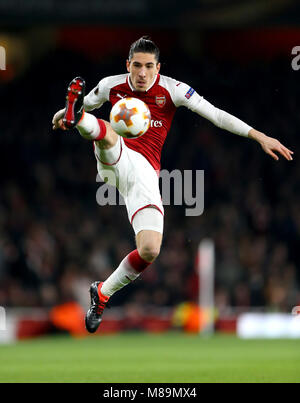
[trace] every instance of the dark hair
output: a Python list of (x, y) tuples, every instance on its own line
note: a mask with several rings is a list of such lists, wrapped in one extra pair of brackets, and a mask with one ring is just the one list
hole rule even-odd
[(154, 54), (157, 62), (159, 61), (159, 57), (160, 53), (159, 49), (156, 45), (151, 39), (150, 37), (146, 36), (142, 36), (130, 46), (129, 54), (128, 58), (130, 62), (132, 58), (134, 53), (139, 53), (137, 52)]

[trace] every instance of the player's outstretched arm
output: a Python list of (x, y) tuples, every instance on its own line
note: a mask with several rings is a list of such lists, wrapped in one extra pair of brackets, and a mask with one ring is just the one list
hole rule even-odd
[(276, 152), (280, 154), (285, 158), (288, 160), (293, 160), (292, 156), (293, 152), (279, 142), (278, 140), (268, 136), (263, 133), (256, 130), (252, 128), (248, 133), (248, 137), (254, 140), (255, 140), (261, 145), (262, 149), (274, 159), (279, 161), (279, 159), (278, 155), (274, 152)]
[(262, 149), (274, 159), (279, 161), (278, 153), (291, 162), (293, 152), (279, 142), (278, 140), (268, 136), (261, 132), (257, 131), (241, 120), (230, 114), (214, 106), (201, 96), (193, 89), (186, 84), (182, 83), (177, 83), (174, 87), (173, 99), (175, 106), (184, 106), (203, 117), (207, 119), (220, 128), (241, 136), (250, 138), (257, 141), (261, 145)]

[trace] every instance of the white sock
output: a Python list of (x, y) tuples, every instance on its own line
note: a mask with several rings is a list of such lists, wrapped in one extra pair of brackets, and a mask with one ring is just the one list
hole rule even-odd
[(127, 255), (122, 261), (118, 267), (103, 283), (101, 289), (101, 293), (105, 295), (110, 297), (117, 291), (136, 279), (141, 273), (135, 270), (130, 264)]
[(76, 127), (80, 133), (80, 135), (86, 139), (91, 140), (92, 140), (98, 137), (100, 132), (100, 127), (97, 119), (94, 115), (84, 112), (83, 116), (79, 122)]

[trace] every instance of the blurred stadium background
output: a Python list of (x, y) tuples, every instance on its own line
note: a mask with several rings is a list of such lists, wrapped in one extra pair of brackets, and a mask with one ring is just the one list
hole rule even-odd
[[(280, 141), (295, 152), (294, 162), (274, 161), (261, 150), (258, 144), (223, 131), (191, 112), (179, 109), (163, 150), (162, 169), (205, 170), (205, 210), (200, 217), (185, 217), (185, 206), (166, 206), (164, 242), (160, 256), (140, 280), (117, 293), (111, 300), (112, 309), (106, 311), (99, 333), (111, 333), (131, 329), (157, 332), (176, 328), (196, 333), (201, 313), (197, 307), (198, 297), (197, 249), (200, 241), (208, 237), (214, 241), (216, 254), (215, 275), (215, 331), (235, 333), (239, 316), (250, 312), (291, 314), (292, 307), (300, 305), (300, 168), (298, 155), (300, 122), (299, 105), (299, 71), (292, 69), (292, 49), (300, 44), (300, 4), (295, 0), (253, 1), (223, 0), (203, 0), (183, 2), (136, 0), (129, 1), (111, 0), (62, 1), (54, 0), (8, 1), (0, 0), (0, 44), (6, 51), (5, 70), (0, 71), (1, 112), (0, 159), (0, 305), (6, 309), (7, 331), (0, 331), (2, 341), (64, 331), (77, 335), (84, 335), (82, 316), (88, 304), (88, 287), (93, 280), (106, 278), (134, 246), (133, 232), (128, 222), (125, 207), (109, 206), (99, 207), (96, 202), (96, 166), (91, 145), (75, 133), (53, 132), (51, 126), (52, 115), (64, 105), (65, 87), (74, 76), (81, 75), (86, 79), (88, 92), (102, 77), (125, 72), (125, 62), (130, 44), (143, 34), (150, 35), (161, 49), (162, 74), (187, 82), (209, 101)], [(108, 104), (94, 114), (108, 119), (109, 109)]]

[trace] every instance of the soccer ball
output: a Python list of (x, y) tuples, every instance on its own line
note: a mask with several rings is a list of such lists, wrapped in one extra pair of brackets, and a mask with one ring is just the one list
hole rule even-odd
[(118, 134), (123, 137), (130, 139), (138, 138), (146, 132), (150, 126), (151, 122), (151, 116), (150, 111), (147, 105), (142, 101), (136, 98), (125, 98), (119, 100), (113, 107), (110, 113), (110, 121), (112, 129)]

